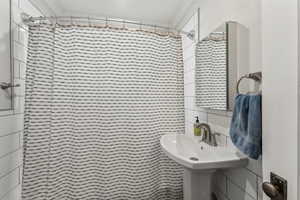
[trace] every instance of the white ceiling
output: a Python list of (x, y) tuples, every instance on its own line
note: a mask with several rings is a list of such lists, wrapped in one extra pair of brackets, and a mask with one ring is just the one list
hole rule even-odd
[(122, 19), (138, 21), (145, 23), (150, 23), (159, 25), (170, 26), (175, 27), (185, 15), (187, 11), (191, 6), (195, 0), (33, 0), (37, 6), (45, 7), (46, 6), (48, 10), (51, 10), (52, 14), (58, 15), (89, 16), (96, 16), (116, 18), (122, 18)]

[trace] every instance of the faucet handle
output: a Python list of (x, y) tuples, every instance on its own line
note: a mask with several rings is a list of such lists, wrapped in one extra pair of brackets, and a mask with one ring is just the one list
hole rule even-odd
[(211, 134), (211, 145), (214, 146), (218, 146), (217, 139), (216, 137), (219, 136), (221, 136), (221, 133), (215, 132)]
[(222, 134), (218, 132), (214, 132), (213, 135), (217, 136), (221, 136)]

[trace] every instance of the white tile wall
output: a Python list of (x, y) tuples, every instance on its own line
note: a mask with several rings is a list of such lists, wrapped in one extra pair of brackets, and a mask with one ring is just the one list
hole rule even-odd
[(33, 16), (39, 16), (42, 14), (35, 8), (34, 8), (28, 0), (12, 0), (12, 7), (13, 13), (12, 20), (14, 57), (14, 83), (21, 83), (21, 87), (15, 90), (14, 95), (14, 110), (0, 112), (0, 200), (21, 200), (21, 184), (22, 162), (22, 148), (23, 140), (22, 142), (23, 130), (24, 97), (25, 81), (26, 58), (28, 35), (27, 28), (21, 22), (20, 14), (23, 12)]
[(6, 193), (12, 190), (18, 186), (20, 184), (19, 179), (19, 170), (13, 170), (13, 171), (2, 177), (0, 181), (0, 197), (5, 197)]
[[(217, 139), (220, 145), (228, 145), (234, 147), (229, 137), (229, 130), (232, 113), (216, 111), (207, 112), (206, 110), (200, 108), (195, 105), (195, 59), (194, 55), (195, 47), (195, 43), (183, 35), (182, 42), (183, 43), (184, 69), (185, 99), (185, 134), (189, 135), (193, 135), (193, 124), (195, 121), (195, 116), (199, 116), (201, 122), (209, 123), (214, 131), (222, 134)], [(214, 186), (214, 191), (218, 198), (218, 200), (261, 200), (262, 198), (261, 186), (262, 178), (262, 166), (261, 161), (250, 160), (248, 166), (244, 168), (218, 171), (215, 175)], [(188, 32), (193, 29), (196, 30), (197, 24), (197, 18), (195, 14), (184, 27), (183, 30)]]
[(241, 187), (233, 183), (229, 180), (227, 182), (227, 198), (231, 200), (255, 200), (256, 198), (257, 197), (253, 197), (249, 195), (249, 194), (244, 191), (244, 188)]

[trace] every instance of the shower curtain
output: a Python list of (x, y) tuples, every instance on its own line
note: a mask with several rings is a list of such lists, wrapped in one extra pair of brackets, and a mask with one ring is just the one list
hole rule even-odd
[(181, 40), (174, 37), (121, 29), (70, 26), (54, 28), (48, 24), (31, 25), (29, 32), (29, 50), (26, 77), (25, 130), (24, 137), (24, 161), (22, 193), (23, 200), (97, 200), (169, 200), (182, 199), (182, 168), (166, 157), (160, 148), (160, 137), (165, 134), (184, 134), (183, 66)]

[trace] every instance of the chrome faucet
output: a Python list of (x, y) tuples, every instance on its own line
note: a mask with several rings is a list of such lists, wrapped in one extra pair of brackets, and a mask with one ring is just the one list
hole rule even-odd
[(201, 128), (201, 133), (203, 129), (203, 136), (201, 141), (207, 143), (209, 145), (213, 146), (217, 146), (216, 138), (216, 134), (213, 134), (209, 125), (205, 123), (201, 123), (199, 126), (200, 130)]

